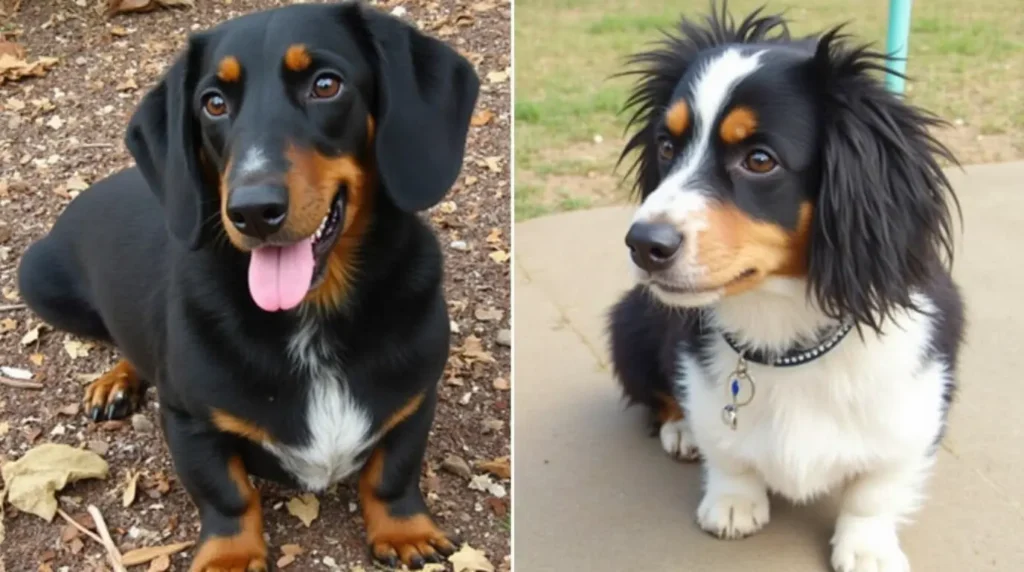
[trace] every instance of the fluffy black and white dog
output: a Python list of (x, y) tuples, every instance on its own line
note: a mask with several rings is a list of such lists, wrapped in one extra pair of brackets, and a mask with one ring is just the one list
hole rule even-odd
[(813, 38), (791, 39), (784, 19), (755, 12), (737, 24), (723, 9), (699, 23), (683, 19), (676, 34), (631, 61), (638, 81), (629, 103), (636, 129), (623, 154), (638, 154), (632, 173), (642, 200), (626, 236), (638, 283), (612, 310), (610, 322), (614, 368), (628, 398), (653, 409), (664, 449), (679, 458), (703, 459), (706, 485), (696, 518), (704, 530), (729, 540), (752, 534), (770, 522), (769, 490), (800, 503), (838, 491), (841, 507), (832, 542), (832, 566), (841, 572), (906, 571), (910, 565), (899, 544), (896, 528), (920, 505), (951, 401), (963, 325), (962, 300), (949, 274), (955, 196), (936, 159), (953, 157), (928, 131), (942, 121), (887, 92), (879, 81), (887, 63), (883, 55), (850, 43), (839, 27)]

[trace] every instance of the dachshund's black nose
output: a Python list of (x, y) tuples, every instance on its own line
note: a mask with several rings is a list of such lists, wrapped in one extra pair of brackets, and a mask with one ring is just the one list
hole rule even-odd
[(237, 230), (247, 235), (259, 238), (266, 238), (280, 229), (283, 225), (287, 214), (288, 204), (288, 194), (287, 189), (279, 186), (262, 185), (235, 188), (230, 194), (226, 209), (229, 218)]
[(632, 224), (627, 234), (625, 241), (630, 250), (632, 259), (636, 265), (649, 272), (663, 270), (669, 266), (682, 245), (683, 237), (672, 225), (663, 223), (651, 223), (640, 222)]

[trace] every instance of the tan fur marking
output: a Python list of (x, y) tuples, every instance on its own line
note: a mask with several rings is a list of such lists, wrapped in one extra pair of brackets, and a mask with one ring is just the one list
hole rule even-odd
[(369, 224), (374, 184), (363, 167), (353, 156), (326, 157), (316, 152), (292, 147), (285, 152), (292, 166), (286, 175), (290, 206), (286, 232), (296, 236), (307, 236), (313, 233), (330, 210), (332, 200), (341, 185), (348, 187), (345, 214), (340, 237), (328, 257), (324, 281), (306, 296), (306, 300), (326, 309), (336, 308), (342, 303), (358, 262), (359, 246)]
[(385, 452), (383, 448), (378, 448), (372, 454), (364, 468), (359, 480), (358, 491), (366, 528), (367, 540), (375, 557), (385, 561), (391, 556), (399, 558), (405, 565), (410, 565), (414, 556), (427, 556), (439, 549), (449, 552), (455, 548), (446, 535), (427, 514), (416, 514), (409, 516), (392, 516), (386, 502), (379, 497), (377, 492), (382, 482)]
[(684, 100), (680, 100), (675, 103), (666, 111), (665, 116), (666, 126), (672, 135), (679, 137), (685, 132), (689, 125), (690, 120), (688, 103)]
[[(707, 211), (707, 228), (699, 234), (697, 251), (700, 264), (707, 268), (706, 280), (710, 287), (725, 285), (725, 295), (732, 295), (751, 289), (770, 276), (802, 276), (806, 274), (807, 264), (807, 249), (813, 209), (809, 203), (804, 203), (801, 207), (796, 231), (790, 231), (772, 223), (753, 219), (734, 205), (728, 204), (711, 207)], [(738, 279), (747, 270), (754, 270), (753, 275)]]
[(656, 393), (655, 396), (658, 401), (658, 406), (655, 411), (656, 418), (661, 425), (671, 422), (680, 420), (684, 418), (684, 413), (677, 400), (669, 395), (662, 393)]
[(211, 421), (215, 427), (224, 432), (233, 434), (258, 443), (265, 443), (273, 441), (270, 434), (264, 429), (252, 423), (220, 409), (213, 409), (211, 412)]
[(720, 128), (720, 136), (723, 142), (731, 145), (741, 142), (755, 133), (758, 123), (756, 114), (750, 108), (744, 107), (736, 107), (729, 112), (722, 121)]
[(200, 546), (190, 568), (190, 572), (211, 572), (225, 570), (254, 572), (267, 570), (267, 549), (263, 536), (263, 524), (259, 494), (251, 483), (243, 463), (239, 457), (233, 457), (229, 460), (228, 469), (229, 475), (237, 487), (247, 507), (239, 519), (240, 532), (231, 536), (211, 536)]
[(292, 44), (286, 51), (284, 59), (285, 66), (290, 70), (296, 72), (300, 72), (305, 70), (313, 63), (305, 45), (301, 44)]
[(217, 76), (221, 81), (229, 83), (239, 82), (240, 81), (242, 68), (238, 60), (233, 56), (226, 56), (219, 62)]

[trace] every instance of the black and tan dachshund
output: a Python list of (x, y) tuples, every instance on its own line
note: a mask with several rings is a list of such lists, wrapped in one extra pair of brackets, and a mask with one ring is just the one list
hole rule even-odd
[(55, 328), (116, 344), (124, 359), (86, 390), (87, 410), (95, 421), (125, 417), (136, 408), (149, 382), (157, 386), (161, 424), (180, 480), (200, 511), (201, 535), (191, 571), (269, 569), (259, 498), (250, 474), (318, 491), (356, 472), (369, 549), (376, 561), (420, 567), (453, 551), (456, 543), (430, 516), (419, 489), (422, 462), (449, 345), (449, 322), (442, 290), (442, 254), (435, 236), (416, 213), (439, 202), (457, 178), (480, 82), (470, 63), (451, 48), (392, 17), (354, 2), (332, 5), (298, 5), (246, 15), (190, 37), (187, 47), (131, 118), (125, 142), (138, 165), (96, 183), (70, 204), (47, 235), (29, 248), (20, 263), (19, 290), (31, 309)]

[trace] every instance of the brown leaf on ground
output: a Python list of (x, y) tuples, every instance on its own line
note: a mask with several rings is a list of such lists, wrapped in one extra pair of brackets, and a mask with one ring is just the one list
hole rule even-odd
[(148, 12), (163, 8), (194, 8), (194, 0), (108, 0), (107, 7), (107, 15), (110, 16), (121, 13), (144, 12)]
[(286, 505), (288, 512), (301, 520), (306, 527), (309, 527), (312, 523), (319, 515), (319, 501), (316, 496), (310, 493), (304, 493), (289, 500)]
[(491, 353), (484, 350), (482, 345), (482, 341), (476, 336), (470, 335), (465, 338), (462, 347), (457, 349), (460, 354), (468, 360), (473, 360), (488, 363), (494, 363), (495, 359)]
[(511, 474), (510, 457), (504, 456), (488, 461), (476, 462), (476, 468), (490, 473), (502, 479), (511, 479)]
[(18, 44), (14, 42), (0, 40), (0, 55), (8, 55), (18, 59), (23, 59), (25, 56), (24, 48)]
[(165, 555), (161, 555), (150, 562), (150, 566), (148, 567), (147, 572), (165, 572), (169, 570), (171, 564), (169, 556)]
[(46, 75), (47, 71), (58, 63), (59, 59), (50, 57), (41, 57), (31, 62), (27, 60), (9, 53), (0, 53), (0, 86), (9, 81), (18, 81), (24, 78), (31, 77), (42, 77)]
[(129, 551), (122, 555), (122, 563), (126, 566), (131, 566), (143, 564), (150, 562), (162, 556), (170, 556), (191, 547), (194, 543), (190, 541), (161, 546), (157, 546), (141, 548)]
[(8, 501), (20, 510), (34, 514), (48, 521), (52, 521), (57, 509), (56, 492), (64, 488), (69, 483), (88, 478), (106, 479), (108, 472), (108, 463), (92, 451), (77, 449), (67, 445), (51, 443), (46, 443), (31, 449), (17, 461), (7, 463), (0, 470), (7, 489)]
[(126, 508), (130, 506), (134, 502), (137, 491), (137, 485), (140, 474), (139, 472), (133, 472), (129, 471), (126, 484), (122, 496), (122, 506)]
[(487, 124), (492, 120), (494, 116), (493, 112), (489, 110), (484, 109), (474, 114), (471, 118), (471, 125), (476, 127), (483, 126)]
[(473, 548), (468, 544), (464, 544), (460, 550), (448, 557), (448, 561), (452, 563), (455, 572), (494, 572), (494, 567), (487, 558), (485, 552)]

